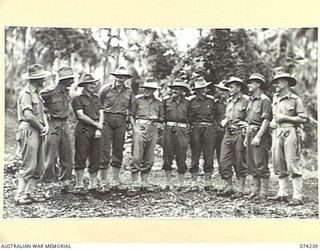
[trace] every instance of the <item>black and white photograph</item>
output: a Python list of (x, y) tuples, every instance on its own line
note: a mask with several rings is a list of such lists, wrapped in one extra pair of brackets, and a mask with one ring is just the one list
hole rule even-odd
[(182, 219), (319, 219), (317, 136), (318, 27), (276, 28), (138, 28), (5, 26), (4, 30), (5, 128), (2, 219), (51, 218)]

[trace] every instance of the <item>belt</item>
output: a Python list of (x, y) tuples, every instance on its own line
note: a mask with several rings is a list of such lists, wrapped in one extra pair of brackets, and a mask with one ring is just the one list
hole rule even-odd
[(296, 127), (296, 125), (292, 123), (282, 123), (278, 124), (278, 127), (282, 128), (289, 127)]
[(57, 117), (50, 117), (49, 121), (61, 121), (62, 122), (67, 121), (68, 117), (63, 118)]
[(183, 123), (175, 122), (168, 121), (167, 123), (166, 121), (166, 125), (170, 126), (174, 126), (182, 128), (187, 128), (188, 126), (188, 124), (187, 123)]
[(254, 132), (260, 131), (259, 130), (261, 126), (259, 125), (255, 125), (249, 124), (249, 129)]
[(214, 126), (214, 124), (209, 122), (193, 122), (193, 124), (198, 125), (212, 126)]
[(151, 126), (152, 120), (144, 119), (136, 119), (135, 122), (137, 124), (150, 124)]

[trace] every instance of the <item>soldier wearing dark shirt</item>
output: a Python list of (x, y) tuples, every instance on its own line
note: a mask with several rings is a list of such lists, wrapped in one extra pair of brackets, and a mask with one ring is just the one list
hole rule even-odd
[(133, 147), (132, 162), (130, 168), (132, 179), (132, 183), (129, 189), (129, 194), (135, 194), (140, 188), (138, 181), (139, 173), (141, 177), (141, 191), (152, 191), (148, 179), (149, 173), (153, 165), (155, 156), (154, 153), (155, 146), (158, 138), (158, 132), (157, 123), (163, 121), (163, 106), (161, 101), (154, 97), (154, 92), (159, 89), (157, 81), (153, 79), (146, 79), (145, 84), (140, 87), (144, 88), (144, 94), (136, 98), (133, 102), (130, 111), (130, 121), (133, 127)]
[(90, 177), (88, 189), (94, 192), (97, 188), (97, 175), (100, 163), (100, 142), (101, 132), (103, 125), (103, 111), (98, 94), (94, 93), (96, 82), (99, 81), (90, 74), (84, 74), (81, 80), (77, 85), (84, 88), (82, 94), (74, 98), (72, 102), (73, 108), (78, 120), (75, 130), (75, 170), (77, 182), (76, 185), (76, 190), (82, 192), (84, 191), (83, 177), (87, 159), (89, 158), (89, 163), (88, 170)]
[[(112, 175), (113, 179), (112, 184), (113, 189), (117, 190), (121, 190), (124, 188), (120, 184), (119, 175), (123, 157), (123, 150), (125, 139), (125, 135), (127, 124), (128, 111), (132, 103), (134, 97), (131, 88), (125, 85), (125, 81), (131, 77), (131, 76), (124, 67), (119, 67), (112, 75), (116, 77), (116, 79), (113, 85), (105, 87), (101, 92), (100, 97), (104, 112), (104, 125), (102, 130), (101, 147), (100, 177), (101, 191), (109, 191), (107, 173), (110, 164), (112, 167)], [(112, 149), (112, 160), (111, 157), (111, 147)]]
[(201, 77), (196, 80), (194, 88), (195, 95), (189, 97), (190, 101), (189, 110), (188, 109), (189, 120), (192, 126), (191, 139), (192, 165), (190, 169), (190, 172), (192, 176), (192, 185), (189, 191), (198, 191), (199, 187), (197, 182), (199, 170), (199, 161), (201, 153), (203, 153), (204, 162), (203, 166), (205, 179), (205, 190), (210, 191), (212, 190), (212, 186), (211, 181), (213, 169), (213, 156), (216, 145), (216, 136), (217, 132), (216, 115), (217, 114), (216, 107), (213, 96), (206, 95), (207, 90), (206, 88), (212, 83), (204, 81), (206, 80)]
[(244, 143), (246, 147), (247, 157), (248, 172), (253, 178), (254, 185), (251, 194), (249, 194), (248, 199), (256, 198), (265, 199), (268, 193), (268, 187), (270, 172), (268, 165), (268, 154), (271, 144), (271, 137), (269, 131), (269, 124), (272, 118), (271, 100), (262, 92), (266, 85), (265, 78), (260, 74), (252, 74), (249, 78), (247, 82), (249, 90), (252, 94), (247, 109), (247, 122), (246, 137)]
[(180, 184), (178, 190), (181, 191), (184, 189), (185, 174), (188, 169), (186, 162), (186, 155), (188, 147), (189, 141), (189, 135), (188, 130), (189, 126), (188, 115), (188, 111), (189, 101), (185, 97), (185, 93), (189, 92), (189, 88), (187, 84), (180, 80), (175, 80), (172, 85), (168, 85), (170, 86), (172, 96), (167, 98), (163, 101), (164, 109), (164, 113), (165, 125), (163, 139), (163, 157), (164, 161), (163, 168), (165, 171), (166, 181), (166, 185), (165, 190), (168, 191), (171, 187), (172, 165), (173, 160), (175, 159), (177, 164), (177, 168), (179, 183)]
[[(71, 101), (68, 89), (74, 81), (75, 75), (72, 68), (68, 67), (63, 67), (58, 70), (58, 84), (47, 88), (41, 91), (41, 96), (44, 101), (44, 106), (49, 119), (49, 130), (45, 142), (45, 155), (44, 170), (40, 179), (51, 184), (54, 181), (61, 181), (61, 192), (68, 192), (70, 187), (70, 179), (72, 175), (73, 166), (71, 142), (69, 124), (68, 125), (69, 108)], [(55, 163), (57, 162), (57, 157), (59, 157), (59, 172), (56, 173)], [(52, 185), (48, 191), (49, 191), (48, 195), (53, 196)]]

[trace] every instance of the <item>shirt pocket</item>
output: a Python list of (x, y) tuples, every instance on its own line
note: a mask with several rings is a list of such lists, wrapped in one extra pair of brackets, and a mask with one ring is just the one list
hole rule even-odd
[(61, 97), (53, 97), (52, 100), (52, 110), (55, 111), (59, 111), (63, 110), (63, 98)]
[(295, 108), (293, 103), (289, 103), (291, 104), (286, 104), (285, 108), (286, 112), (286, 115), (293, 116), (295, 115)]
[(236, 115), (237, 117), (234, 118), (244, 119), (246, 116), (246, 106), (242, 105), (240, 105), (236, 107), (236, 112), (237, 110)]
[(148, 115), (154, 115), (158, 117), (159, 113), (160, 107), (159, 105), (151, 105), (150, 110), (150, 114)]

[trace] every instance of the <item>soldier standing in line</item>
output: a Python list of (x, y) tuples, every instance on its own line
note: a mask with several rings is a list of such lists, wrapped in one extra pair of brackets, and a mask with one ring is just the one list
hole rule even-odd
[(254, 185), (252, 191), (247, 198), (250, 199), (257, 198), (262, 199), (266, 199), (268, 194), (270, 171), (268, 165), (268, 154), (271, 144), (271, 137), (269, 131), (269, 124), (272, 118), (272, 114), (271, 101), (269, 97), (262, 92), (266, 86), (266, 82), (263, 75), (257, 73), (250, 75), (250, 76), (247, 82), (248, 88), (252, 95), (251, 95), (247, 110), (247, 122), (248, 122), (244, 144), (247, 150), (247, 158), (248, 172), (253, 178)]
[[(127, 126), (128, 114), (129, 109), (132, 104), (134, 97), (131, 88), (125, 85), (125, 81), (132, 77), (125, 68), (120, 66), (112, 75), (116, 77), (114, 84), (106, 87), (101, 91), (100, 98), (104, 111), (104, 125), (102, 130), (101, 147), (100, 179), (101, 191), (105, 192), (109, 190), (107, 176), (107, 172), (110, 164), (112, 167), (112, 186), (114, 190), (122, 191), (125, 188), (120, 185), (119, 175), (123, 157), (123, 151), (125, 140), (125, 134)], [(111, 159), (111, 146), (112, 148), (112, 161)]]
[(83, 87), (83, 93), (73, 98), (72, 105), (78, 121), (75, 130), (75, 158), (76, 190), (78, 192), (84, 192), (84, 185), (83, 178), (87, 160), (89, 157), (89, 162), (88, 171), (90, 176), (88, 188), (90, 192), (95, 192), (97, 188), (97, 175), (100, 163), (100, 142), (101, 132), (103, 125), (103, 110), (98, 95), (94, 93), (96, 84), (99, 80), (94, 78), (91, 74), (84, 74), (79, 83), (78, 82), (78, 87)]
[(203, 166), (205, 181), (205, 191), (214, 191), (212, 185), (213, 161), (213, 156), (216, 145), (217, 127), (216, 120), (217, 111), (213, 96), (207, 95), (207, 88), (212, 82), (206, 82), (204, 78), (200, 77), (195, 82), (193, 90), (196, 94), (189, 97), (190, 103), (188, 113), (190, 122), (192, 126), (191, 139), (192, 165), (190, 169), (192, 182), (190, 191), (199, 191), (198, 179), (199, 167), (199, 161), (201, 153), (203, 153), (204, 162)]
[[(132, 182), (127, 193), (132, 196), (141, 190), (143, 192), (153, 191), (148, 182), (149, 173), (153, 165), (155, 156), (154, 151), (158, 136), (157, 122), (163, 122), (163, 103), (154, 96), (154, 92), (158, 89), (160, 89), (156, 80), (148, 77), (142, 87), (144, 90), (144, 94), (136, 97), (132, 104), (130, 111), (130, 121), (133, 127), (133, 151), (132, 162), (130, 167)], [(141, 177), (141, 188), (138, 182), (139, 173)]]
[(51, 73), (44, 70), (42, 65), (36, 64), (28, 67), (28, 72), (23, 77), (30, 82), (20, 92), (17, 103), (19, 126), (16, 134), (16, 138), (19, 143), (20, 152), (22, 163), (21, 169), (19, 171), (17, 192), (15, 198), (16, 205), (29, 204), (39, 201), (43, 201), (44, 197), (40, 197), (37, 193), (36, 188), (36, 182), (39, 179), (43, 169), (44, 155), (44, 149), (43, 140), (48, 131), (48, 123), (45, 114), (44, 114), (42, 101), (39, 94), (39, 90), (43, 87), (45, 80)]
[[(244, 140), (244, 133), (243, 131), (246, 126), (246, 111), (249, 100), (248, 96), (243, 95), (243, 91), (246, 86), (244, 82), (239, 78), (235, 77), (231, 77), (226, 84), (229, 89), (230, 96), (227, 101), (225, 118), (221, 122), (222, 126), (226, 127), (226, 131), (221, 145), (220, 166), (219, 172), (222, 178), (226, 183), (225, 189), (219, 192), (218, 195), (224, 197), (239, 198), (244, 195), (246, 175), (247, 175), (247, 167), (244, 162), (245, 148), (243, 144)], [(233, 172), (233, 167), (236, 174), (236, 176), (239, 182), (240, 190), (237, 192), (234, 191), (232, 182)]]
[[(74, 82), (74, 78), (78, 76), (73, 71), (72, 67), (63, 67), (58, 70), (58, 84), (54, 86), (51, 86), (41, 91), (41, 96), (44, 101), (44, 105), (49, 121), (49, 130), (45, 142), (45, 153), (44, 170), (40, 179), (45, 182), (51, 183), (57, 180), (61, 182), (60, 189), (61, 187), (61, 194), (70, 192), (70, 179), (72, 175), (73, 165), (70, 131), (68, 122), (69, 108), (71, 102), (71, 98), (69, 94), (69, 88)], [(53, 196), (52, 184), (48, 189), (47, 196)], [(59, 156), (59, 171), (57, 174), (55, 164), (57, 160)]]
[(287, 73), (277, 73), (271, 82), (275, 87), (276, 93), (273, 99), (273, 118), (270, 127), (274, 129), (273, 134), (272, 154), (273, 158), (273, 164), (276, 176), (278, 175), (279, 188), (277, 196), (269, 197), (269, 200), (281, 202), (281, 201), (288, 202), (289, 176), (292, 178), (293, 190), (293, 196), (288, 205), (291, 206), (295, 206), (302, 205), (302, 188), (303, 184), (302, 173), (302, 168), (300, 163), (301, 145), (301, 134), (299, 134), (299, 126), (306, 122), (307, 122), (307, 114), (300, 97), (291, 92), (290, 87), (295, 86), (297, 80)]
[(190, 92), (188, 85), (184, 82), (177, 79), (170, 85), (172, 96), (164, 100), (164, 113), (165, 125), (163, 139), (163, 157), (164, 159), (163, 170), (165, 170), (166, 184), (165, 191), (169, 191), (171, 188), (172, 163), (175, 158), (177, 164), (177, 168), (179, 184), (178, 191), (183, 191), (185, 188), (185, 174), (188, 170), (186, 162), (186, 155), (189, 143), (189, 134), (188, 130), (189, 126), (188, 115), (188, 109), (189, 101), (185, 97), (186, 92)]
[(219, 166), (220, 164), (221, 144), (225, 133), (225, 129), (221, 124), (221, 122), (225, 115), (226, 109), (226, 102), (228, 95), (229, 88), (225, 87), (226, 80), (222, 80), (224, 81), (219, 82), (219, 84), (214, 85), (215, 89), (215, 101), (217, 109), (217, 119), (216, 117), (217, 123), (217, 127), (216, 146), (216, 150), (215, 150), (218, 163)]

